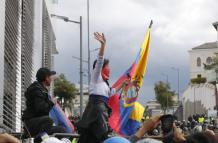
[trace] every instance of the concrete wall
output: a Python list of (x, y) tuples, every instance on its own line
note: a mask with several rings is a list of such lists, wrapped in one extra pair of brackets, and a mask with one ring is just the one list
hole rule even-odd
[(206, 83), (206, 84), (193, 85), (189, 85), (188, 87), (183, 94), (183, 111), (184, 119), (187, 119), (190, 115), (197, 114), (202, 114), (206, 113), (210, 110), (211, 111), (213, 110), (216, 104), (215, 101), (215, 87), (211, 84)]

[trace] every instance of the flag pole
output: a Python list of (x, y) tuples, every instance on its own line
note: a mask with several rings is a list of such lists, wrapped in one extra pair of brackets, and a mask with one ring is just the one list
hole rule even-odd
[(153, 24), (153, 20), (151, 20), (149, 26), (149, 28), (151, 28)]

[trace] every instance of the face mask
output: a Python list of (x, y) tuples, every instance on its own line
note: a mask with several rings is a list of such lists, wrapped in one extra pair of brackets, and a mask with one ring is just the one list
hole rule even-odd
[(102, 70), (101, 73), (103, 80), (109, 80), (110, 74), (110, 70), (109, 66), (105, 66)]

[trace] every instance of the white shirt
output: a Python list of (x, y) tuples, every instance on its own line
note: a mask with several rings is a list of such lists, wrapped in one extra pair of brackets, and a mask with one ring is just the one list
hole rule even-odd
[(108, 98), (113, 95), (115, 94), (115, 89), (109, 87), (103, 79), (101, 73), (101, 72), (103, 65), (104, 61), (104, 57), (102, 56), (98, 56), (96, 66), (95, 64), (95, 68), (92, 73), (90, 87), (90, 94), (99, 95), (104, 96)]

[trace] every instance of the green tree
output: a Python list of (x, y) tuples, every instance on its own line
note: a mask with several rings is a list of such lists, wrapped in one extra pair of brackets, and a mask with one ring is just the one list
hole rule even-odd
[(192, 84), (197, 84), (206, 83), (207, 81), (208, 80), (204, 77), (198, 77), (196, 78), (192, 78), (191, 81)]
[(154, 92), (155, 90), (156, 99), (159, 104), (160, 102), (161, 107), (164, 112), (165, 115), (167, 109), (170, 107), (172, 107), (174, 103), (173, 98), (173, 97), (175, 94), (175, 92), (171, 91), (170, 90), (170, 85), (161, 81), (157, 82), (159, 83), (155, 83)]
[(216, 74), (216, 78), (215, 76), (217, 82), (218, 78), (218, 54), (217, 52), (213, 58), (212, 57), (212, 62), (209, 64), (204, 64), (204, 69), (207, 70), (214, 70)]
[(58, 103), (60, 103), (62, 108), (69, 107), (70, 107), (69, 103), (70, 104), (72, 103), (72, 99), (74, 99), (77, 92), (78, 92), (74, 84), (67, 80), (64, 74), (60, 74), (54, 81), (54, 96), (58, 98)]

